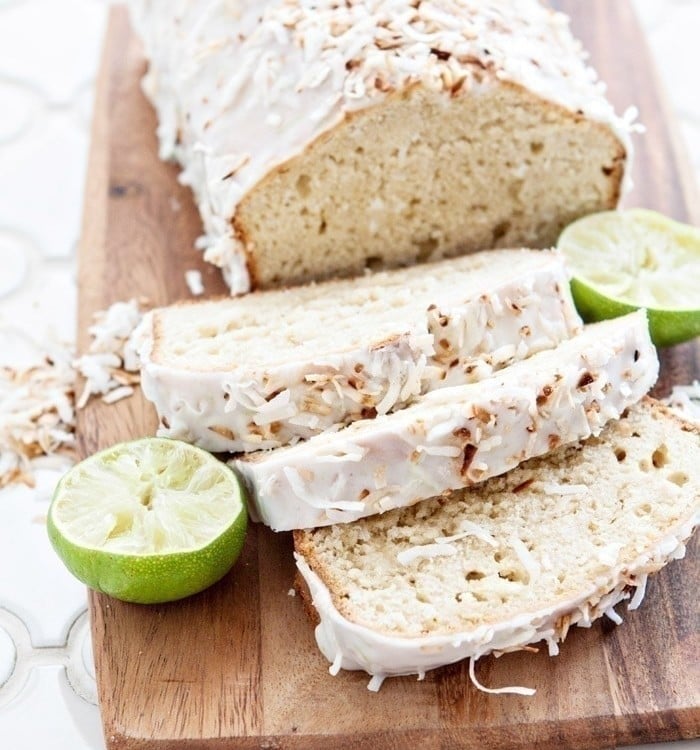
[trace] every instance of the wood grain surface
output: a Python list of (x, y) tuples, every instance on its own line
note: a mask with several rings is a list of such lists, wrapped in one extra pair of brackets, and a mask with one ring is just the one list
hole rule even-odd
[[(388, 680), (378, 694), (367, 692), (364, 672), (330, 676), (298, 597), (289, 596), (294, 576), (290, 536), (252, 526), (240, 561), (226, 578), (206, 592), (177, 604), (149, 607), (125, 604), (91, 593), (90, 606), (100, 703), (108, 747), (135, 750), (254, 748), (336, 748), (384, 750), (391, 748), (527, 748), (584, 750), (638, 742), (692, 737), (700, 734), (700, 686), (697, 546), (650, 581), (646, 602), (617, 628), (606, 622), (572, 632), (557, 658), (525, 653), (480, 660), (477, 675), (487, 685), (519, 684), (537, 687), (536, 697), (490, 696), (473, 689), (463, 662), (428, 674), (424, 683), (408, 677)], [(92, 314), (115, 301), (142, 295), (158, 305), (189, 297), (183, 271), (199, 267), (208, 293), (225, 292), (217, 271), (205, 265), (191, 246), (201, 229), (189, 192), (177, 184), (175, 167), (161, 163), (156, 156), (155, 117), (138, 87), (145, 66), (123, 8), (112, 12), (99, 81), (81, 249), (79, 331), (81, 348), (85, 348)], [(562, 0), (554, 4), (573, 15), (575, 32), (584, 39), (618, 109), (637, 103), (648, 134), (637, 139), (636, 188), (626, 203), (656, 208), (682, 220), (698, 220), (694, 190), (642, 37), (627, 0)], [(138, 395), (113, 406), (91, 403), (79, 416), (79, 448), (84, 456), (117, 441), (154, 433), (155, 415)], [(664, 352), (660, 392), (700, 374), (700, 347), (695, 343)]]

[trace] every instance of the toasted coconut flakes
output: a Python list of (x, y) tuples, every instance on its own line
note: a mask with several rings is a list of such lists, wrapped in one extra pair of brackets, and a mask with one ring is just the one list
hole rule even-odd
[(65, 350), (59, 350), (46, 357), (43, 362), (26, 369), (0, 368), (0, 487), (13, 483), (23, 483), (34, 487), (32, 463), (39, 456), (60, 453), (72, 456), (75, 443), (74, 379), (75, 373), (71, 366), (71, 354)]
[(129, 385), (138, 384), (138, 361), (133, 352), (130, 340), (142, 317), (140, 301), (133, 299), (127, 302), (117, 302), (105, 311), (98, 312), (95, 316), (95, 323), (88, 329), (93, 339), (87, 352), (73, 363), (74, 368), (85, 378), (85, 385), (76, 406), (80, 408), (86, 405), (92, 395), (104, 396), (128, 384), (124, 382), (126, 372), (131, 374)]
[[(34, 470), (47, 467), (45, 459), (48, 455), (56, 459), (50, 468), (65, 469), (76, 460), (75, 443), (76, 411), (87, 403), (92, 395), (101, 395), (104, 402), (110, 404), (132, 395), (139, 381), (138, 364), (129, 347), (130, 336), (142, 318), (139, 300), (115, 303), (109, 309), (96, 314), (95, 323), (89, 330), (92, 340), (87, 353), (75, 360), (69, 347), (53, 347), (42, 362), (22, 370), (6, 367), (0, 368), (0, 488), (12, 483), (21, 483), (35, 487)], [(75, 381), (77, 372), (85, 378), (85, 387), (76, 402)]]

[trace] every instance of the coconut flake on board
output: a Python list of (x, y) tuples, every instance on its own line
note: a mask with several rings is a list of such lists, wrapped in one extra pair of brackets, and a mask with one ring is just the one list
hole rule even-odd
[(700, 381), (696, 381), (687, 385), (678, 385), (674, 386), (670, 395), (666, 398), (661, 400), (675, 413), (683, 419), (700, 426)]
[[(112, 404), (133, 394), (139, 382), (139, 363), (129, 339), (141, 320), (146, 305), (144, 301), (131, 300), (117, 303), (95, 315), (95, 322), (89, 329), (91, 340), (87, 353), (76, 359), (71, 348), (65, 345), (46, 347), (50, 351), (36, 364), (21, 369), (8, 367), (0, 367), (0, 488), (13, 483), (23, 483), (31, 487), (35, 486), (34, 470), (41, 468), (54, 468), (65, 472), (76, 460), (75, 442), (76, 412), (86, 404), (93, 395), (100, 395), (105, 403)], [(75, 382), (78, 373), (86, 380), (80, 398), (76, 399)]]

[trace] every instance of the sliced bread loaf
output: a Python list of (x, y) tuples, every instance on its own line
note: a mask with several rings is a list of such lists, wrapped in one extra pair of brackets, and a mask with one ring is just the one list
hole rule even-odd
[(358, 421), (335, 433), (320, 435), (292, 447), (246, 455), (234, 463), (250, 487), (253, 508), (261, 520), (277, 530), (311, 527), (346, 521), (400, 507), (502, 474), (524, 460), (598, 432), (609, 419), (615, 418), (649, 391), (658, 374), (658, 360), (649, 336), (645, 314), (641, 311), (625, 317), (593, 325), (553, 350), (541, 352), (479, 383), (432, 391), (401, 411), (371, 420)]
[(159, 411), (162, 435), (193, 442), (209, 450), (237, 452), (277, 447), (337, 428), (349, 422), (400, 408), (419, 394), (444, 386), (478, 381), (510, 363), (556, 345), (580, 329), (580, 322), (570, 297), (567, 274), (559, 254), (528, 250), (500, 250), (403, 270), (373, 274), (350, 281), (336, 281), (279, 291), (255, 293), (239, 298), (178, 305), (154, 311), (145, 320), (139, 333), (143, 391)]
[(133, 0), (134, 18), (150, 62), (144, 88), (158, 111), (161, 154), (182, 163), (181, 181), (193, 188), (205, 228), (206, 257), (221, 267), (233, 291), (360, 272), (367, 267), (404, 265), (496, 246), (551, 247), (563, 227), (583, 214), (616, 206), (630, 145), (628, 119), (616, 116), (563, 17), (536, 0), (356, 0), (352, 2), (289, 0)]
[(407, 508), (344, 525), (294, 533), (297, 563), (320, 619), (315, 636), (335, 675), (339, 669), (363, 669), (377, 677), (371, 684), (375, 689), (383, 676), (419, 673), (466, 658), (476, 659), (493, 651), (516, 650), (545, 639), (553, 656), (572, 625), (586, 626), (603, 614), (620, 623), (614, 607), (637, 587), (628, 609), (635, 609), (642, 600), (648, 575), (685, 554), (684, 544), (700, 519), (700, 432), (648, 398), (617, 421), (610, 422), (600, 435), (526, 462), (504, 476), (454, 494), (448, 501), (437, 497)]

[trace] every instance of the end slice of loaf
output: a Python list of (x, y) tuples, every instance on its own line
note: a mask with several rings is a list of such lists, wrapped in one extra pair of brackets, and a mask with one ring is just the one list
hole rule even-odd
[(562, 16), (536, 0), (437, 0), (422, 4), (413, 0), (331, 1), (134, 0), (132, 7), (150, 65), (144, 88), (158, 111), (162, 157), (175, 157), (183, 167), (180, 181), (192, 187), (205, 227), (206, 258), (219, 265), (234, 292), (362, 272), (364, 268), (395, 267), (496, 246), (550, 246), (565, 225), (584, 214), (616, 206), (631, 149), (629, 117), (617, 117)]
[(600, 435), (527, 462), (503, 476), (455, 494), (448, 502), (437, 497), (404, 509), (349, 524), (294, 533), (297, 563), (321, 621), (315, 632), (319, 647), (335, 668), (358, 669), (380, 676), (414, 674), (467, 658), (476, 659), (493, 651), (516, 650), (541, 640), (547, 641), (553, 656), (572, 625), (586, 626), (604, 614), (619, 623), (615, 605), (630, 596), (631, 587), (637, 587), (628, 609), (635, 609), (643, 597), (647, 577), (671, 560), (684, 557), (685, 543), (700, 519), (700, 431), (648, 398), (617, 421), (609, 423)]
[(415, 268), (278, 291), (254, 293), (245, 297), (178, 305), (153, 311), (146, 319), (139, 334), (143, 392), (157, 407), (163, 435), (192, 442), (208, 450), (236, 452), (273, 448), (337, 428), (352, 421), (398, 409), (422, 393), (445, 386), (478, 381), (509, 364), (557, 344), (580, 329), (580, 321), (570, 296), (567, 272), (558, 253), (528, 250), (501, 250)]
[(649, 336), (646, 315), (641, 311), (625, 317), (586, 327), (582, 333), (553, 349), (539, 353), (479, 383), (442, 389), (425, 395), (405, 409), (376, 419), (358, 421), (335, 433), (320, 435), (292, 447), (246, 455), (234, 463), (251, 488), (252, 507), (262, 521), (276, 530), (307, 528), (352, 520), (406, 505), (502, 474), (524, 460), (595, 433), (647, 393), (658, 377), (658, 358)]

